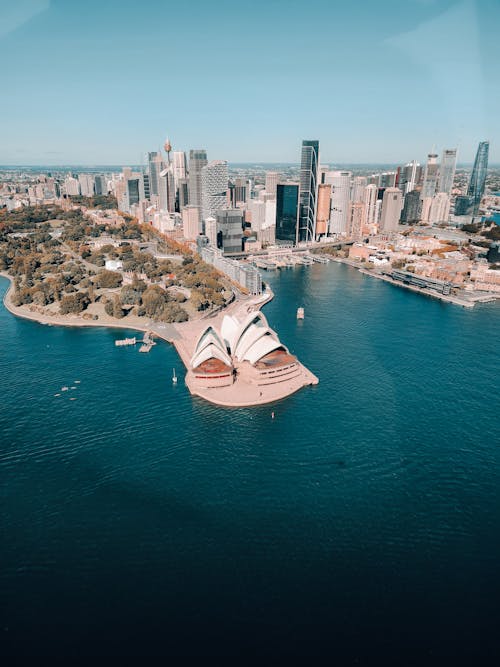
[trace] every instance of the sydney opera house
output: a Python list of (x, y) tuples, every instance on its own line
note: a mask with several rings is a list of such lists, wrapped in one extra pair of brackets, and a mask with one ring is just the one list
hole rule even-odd
[[(231, 315), (225, 315), (219, 331), (212, 325), (207, 326), (197, 339), (188, 369), (186, 381), (191, 392), (210, 399), (220, 398), (216, 402), (229, 405), (249, 405), (278, 399), (290, 394), (307, 384), (316, 384), (317, 380), (280, 341), (275, 331), (270, 328), (264, 315), (258, 311), (251, 311), (242, 321)], [(217, 389), (221, 390), (214, 394)]]

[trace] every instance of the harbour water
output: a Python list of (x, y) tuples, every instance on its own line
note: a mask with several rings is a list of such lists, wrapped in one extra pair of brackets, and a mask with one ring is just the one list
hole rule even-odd
[[(338, 664), (373, 664), (375, 660), (394, 659), (401, 665), (498, 654), (500, 519), (500, 413), (498, 336), (500, 309), (494, 302), (466, 310), (374, 280), (345, 265), (330, 263), (266, 274), (277, 297), (263, 309), (272, 327), (321, 382), (275, 405), (245, 409), (223, 409), (191, 397), (183, 382), (185, 371), (173, 347), (160, 342), (147, 356), (130, 347), (115, 347), (114, 339), (134, 335), (133, 331), (50, 327), (19, 319), (0, 307), (0, 388), (0, 484), (2, 499), (0, 594), (1, 653), (19, 655), (237, 655), (327, 655)], [(296, 321), (297, 307), (305, 308), (305, 320)], [(0, 278), (2, 296), (9, 284)], [(172, 385), (172, 367), (180, 380)]]

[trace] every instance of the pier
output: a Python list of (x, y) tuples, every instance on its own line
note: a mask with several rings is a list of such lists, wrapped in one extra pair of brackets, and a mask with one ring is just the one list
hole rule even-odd
[(142, 340), (138, 339), (135, 337), (115, 340), (115, 346), (134, 346), (140, 342), (141, 346), (138, 352), (145, 353), (149, 352), (156, 343), (154, 340), (154, 335), (151, 331), (146, 331)]

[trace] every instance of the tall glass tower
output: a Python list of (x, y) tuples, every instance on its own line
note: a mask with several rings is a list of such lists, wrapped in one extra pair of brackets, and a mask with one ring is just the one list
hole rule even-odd
[(201, 169), (207, 165), (207, 152), (203, 149), (196, 149), (194, 150), (190, 150), (189, 161), (189, 179), (188, 183), (189, 199), (189, 204), (196, 206), (201, 210), (202, 202)]
[(457, 149), (445, 149), (443, 152), (440, 168), (439, 182), (438, 187), (438, 192), (443, 192), (450, 195), (453, 185), (456, 167), (457, 153)]
[(318, 175), (319, 161), (319, 140), (304, 140), (302, 143), (300, 181), (299, 208), (299, 232), (298, 237), (299, 241), (315, 241), (315, 231), (317, 196)]
[(470, 200), (473, 215), (477, 215), (482, 197), (484, 193), (488, 164), (489, 144), (488, 140), (479, 143), (469, 184), (467, 194)]

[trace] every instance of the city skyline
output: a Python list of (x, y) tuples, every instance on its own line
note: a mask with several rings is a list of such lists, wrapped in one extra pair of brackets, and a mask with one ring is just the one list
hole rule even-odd
[[(492, 141), (491, 165), (500, 161), (496, 138), (500, 128), (495, 111), (500, 94), (495, 68), (500, 53), (493, 31), (500, 10), (496, 2), (411, 1), (411, 14), (401, 14), (396, 3), (364, 8), (364, 20), (359, 22), (356, 7), (330, 7), (327, 2), (316, 0), (311, 4), (274, 2), (262, 13), (258, 2), (251, 13), (219, 1), (209, 9), (198, 2), (185, 7), (145, 1), (139, 14), (126, 11), (132, 4), (109, 2), (104, 6), (91, 0), (84, 15), (75, 8), (53, 0), (24, 0), (16, 8), (0, 8), (0, 51), (5, 62), (12, 64), (0, 73), (5, 102), (1, 110), (1, 163), (14, 165), (109, 164), (141, 164), (145, 147), (157, 150), (157, 136), (171, 135), (175, 149), (203, 146), (212, 157), (232, 162), (296, 163), (296, 137), (318, 136), (322, 148), (321, 161), (332, 164), (401, 163), (415, 158), (422, 163), (435, 144), (459, 148), (459, 163), (473, 163), (478, 136)], [(301, 41), (315, 67), (307, 66), (308, 89), (323, 91), (320, 97), (296, 96), (290, 105), (287, 91), (297, 89), (304, 76), (307, 64), (292, 45)], [(303, 32), (304, 21), (310, 14), (322, 17), (313, 36)], [(148, 53), (148, 68), (144, 68), (143, 53)], [(242, 32), (253, 36), (241, 40)], [(283, 29), (275, 30), (278, 19)]]

